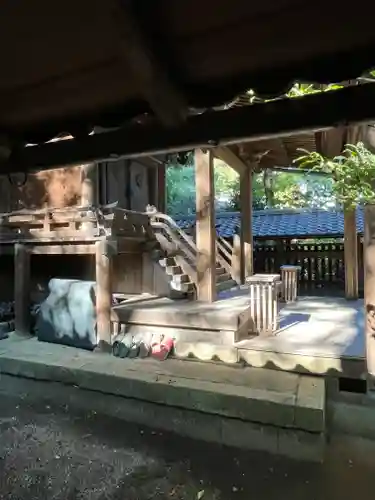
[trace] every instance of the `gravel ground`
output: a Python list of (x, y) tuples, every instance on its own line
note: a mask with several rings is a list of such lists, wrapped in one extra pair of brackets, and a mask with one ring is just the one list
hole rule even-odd
[(375, 462), (372, 451), (365, 453), (366, 462), (352, 456), (346, 446), (339, 441), (332, 447), (325, 465), (303, 463), (258, 453), (243, 452), (201, 443), (146, 429), (93, 413), (82, 413), (61, 404), (47, 406), (30, 397), (26, 400), (4, 393), (0, 397), (0, 498), (24, 500), (62, 499), (66, 500), (85, 499), (138, 500), (157, 499), (180, 500), (265, 500), (313, 500), (351, 499), (358, 493), (362, 500), (375, 498), (373, 474)]

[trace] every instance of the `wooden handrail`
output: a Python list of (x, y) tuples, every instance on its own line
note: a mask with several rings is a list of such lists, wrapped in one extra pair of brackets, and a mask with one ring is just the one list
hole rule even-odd
[(186, 255), (191, 262), (195, 265), (196, 263), (197, 252), (190, 248), (187, 244), (176, 236), (173, 231), (168, 225), (161, 222), (154, 222), (152, 227), (159, 229), (163, 229), (167, 234), (170, 238), (175, 246), (177, 251), (181, 249), (181, 253)]
[(153, 225), (153, 223), (152, 219), (154, 218), (161, 219), (167, 222), (180, 236), (183, 239), (197, 252), (197, 247), (195, 242), (193, 238), (180, 228), (176, 222), (169, 216), (163, 213), (157, 212), (146, 212), (151, 219), (151, 225)]
[(232, 252), (229, 252), (225, 246), (222, 243), (218, 237), (216, 245), (217, 244), (218, 253), (220, 250), (220, 253), (224, 255), (225, 260), (230, 263), (232, 259)]
[(218, 235), (217, 238), (218, 242), (227, 249), (227, 250), (230, 254), (230, 256), (233, 252), (233, 248), (231, 244), (226, 240), (222, 237)]
[[(150, 211), (146, 212), (152, 220), (152, 218), (161, 219), (165, 221), (178, 235), (190, 246), (192, 250), (195, 255), (195, 259), (197, 258), (198, 252), (197, 246), (193, 238), (180, 228), (176, 222), (169, 216), (163, 213), (156, 211)], [(223, 248), (223, 253), (227, 256), (224, 259), (217, 250), (216, 253), (216, 262), (221, 266), (232, 276), (231, 259), (231, 254), (229, 258), (229, 252), (230, 244), (226, 242), (229, 247), (227, 251), (219, 241), (218, 243), (218, 236), (216, 239), (216, 249)], [(156, 222), (151, 222), (151, 225), (154, 226)], [(228, 258), (229, 262), (225, 259)]]

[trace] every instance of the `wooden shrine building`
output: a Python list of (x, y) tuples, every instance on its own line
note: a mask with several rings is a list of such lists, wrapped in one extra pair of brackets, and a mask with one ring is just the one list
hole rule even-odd
[[(4, 39), (0, 83), (0, 175), (21, 173), (13, 182), (19, 188), (27, 208), (21, 214), (7, 197), (8, 183), (1, 188), (4, 204), (1, 246), (15, 252), (16, 292), (27, 289), (30, 253), (79, 252), (96, 256), (98, 331), (101, 344), (110, 345), (111, 295), (110, 271), (116, 259), (137, 270), (146, 254), (151, 269), (152, 256), (180, 277), (171, 279), (180, 292), (190, 294), (193, 289), (200, 302), (213, 303), (222, 284), (230, 286), (232, 277), (217, 248), (213, 180), (213, 156), (221, 158), (241, 175), (241, 236), (233, 247), (234, 276), (240, 283), (253, 274), (251, 173), (269, 160), (268, 151), (278, 149), (266, 141), (284, 142), (282, 148), (289, 162), (287, 137), (313, 132), (315, 145), (319, 151), (336, 151), (328, 137), (333, 129), (340, 136), (337, 142), (342, 147), (353, 124), (375, 123), (375, 87), (371, 73), (374, 59), (375, 39), (372, 17), (368, 15), (369, 1), (362, 0), (349, 16), (338, 0), (326, 4), (323, 16), (320, 4), (296, 4), (290, 1), (253, 3), (246, 0), (181, 0), (177, 1), (67, 0), (57, 5), (46, 0), (33, 3), (25, 1), (0, 4), (0, 28)], [(160, 184), (157, 165), (146, 190), (139, 174), (125, 166), (128, 162), (184, 150), (195, 150), (197, 205), (196, 242), (182, 233), (161, 213)], [(374, 207), (366, 207), (364, 249), (367, 359), (369, 373), (375, 377), (375, 249)], [(346, 296), (351, 299), (358, 296), (357, 236), (354, 211), (345, 215)], [(354, 84), (339, 90), (290, 99), (284, 97), (295, 81), (324, 83), (350, 81)], [(36, 174), (33, 182), (22, 180), (22, 173), (45, 171), (62, 166), (83, 165), (61, 175), (56, 189), (58, 174)], [(250, 88), (263, 103), (233, 108), (232, 103)], [(15, 306), (19, 318), (26, 310), (26, 300), (20, 299)], [(40, 210), (45, 190), (38, 183), (43, 175), (49, 193)], [(62, 204), (62, 212), (45, 209), (49, 205)], [(162, 281), (154, 277), (147, 285), (153, 289)], [(145, 212), (145, 201), (160, 210)], [(139, 261), (135, 267), (124, 250)], [(155, 275), (145, 270), (139, 283), (146, 277)], [(51, 141), (67, 134), (69, 140)], [(184, 260), (176, 248), (184, 247)], [(22, 322), (18, 326), (22, 332), (28, 327)], [(116, 207), (109, 203), (121, 199)]]

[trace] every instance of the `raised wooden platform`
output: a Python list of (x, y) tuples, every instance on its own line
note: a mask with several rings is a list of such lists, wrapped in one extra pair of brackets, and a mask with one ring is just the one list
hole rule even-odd
[(366, 373), (365, 358), (363, 300), (349, 301), (339, 298), (315, 297), (302, 297), (295, 303), (283, 306), (280, 312), (280, 328), (273, 337), (249, 336), (240, 331), (241, 322), (249, 306), (249, 297), (246, 290), (235, 290), (222, 294), (222, 299), (212, 304), (205, 304), (194, 301), (172, 301), (168, 299), (150, 299), (114, 307), (112, 311), (113, 319), (126, 324), (128, 331), (140, 336), (155, 334), (172, 335), (176, 340), (176, 355), (183, 358), (192, 358), (209, 361), (222, 361), (228, 363), (245, 363), (251, 366), (313, 374), (359, 378), (364, 377)]
[[(193, 341), (215, 345), (219, 351), (220, 345), (228, 351), (224, 361), (236, 363), (237, 359), (234, 343), (244, 338), (242, 327), (249, 306), (247, 297), (238, 297), (230, 300), (220, 301), (211, 304), (185, 300), (179, 300), (175, 301), (168, 298), (151, 298), (136, 300), (119, 305), (112, 308), (112, 321), (126, 325), (126, 330), (136, 336), (147, 338), (153, 334), (171, 336), (176, 339), (176, 352), (179, 345)], [(228, 349), (228, 345), (232, 350)]]

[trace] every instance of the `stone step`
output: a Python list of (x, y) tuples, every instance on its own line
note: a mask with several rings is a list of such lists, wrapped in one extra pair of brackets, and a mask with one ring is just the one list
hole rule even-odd
[[(97, 400), (101, 394), (110, 394), (128, 401), (132, 409), (127, 415), (140, 423), (158, 427), (164, 420), (157, 418), (152, 406), (139, 412), (135, 409), (142, 402), (155, 404), (159, 408), (179, 409), (179, 419), (185, 423), (177, 430), (182, 433), (191, 420), (199, 419), (206, 422), (201, 438), (250, 449), (263, 449), (276, 453), (290, 454), (321, 461), (324, 453), (325, 435), (325, 383), (324, 378), (277, 372), (265, 369), (235, 368), (205, 363), (181, 362), (172, 359), (162, 363), (151, 360), (130, 360), (86, 353), (77, 359), (76, 351), (59, 346), (37, 342), (33, 340), (19, 342), (8, 351), (0, 353), (2, 376), (6, 374), (29, 379), (63, 383), (64, 387), (72, 386), (91, 391), (91, 402)], [(164, 418), (165, 427), (173, 431), (176, 418)]]

